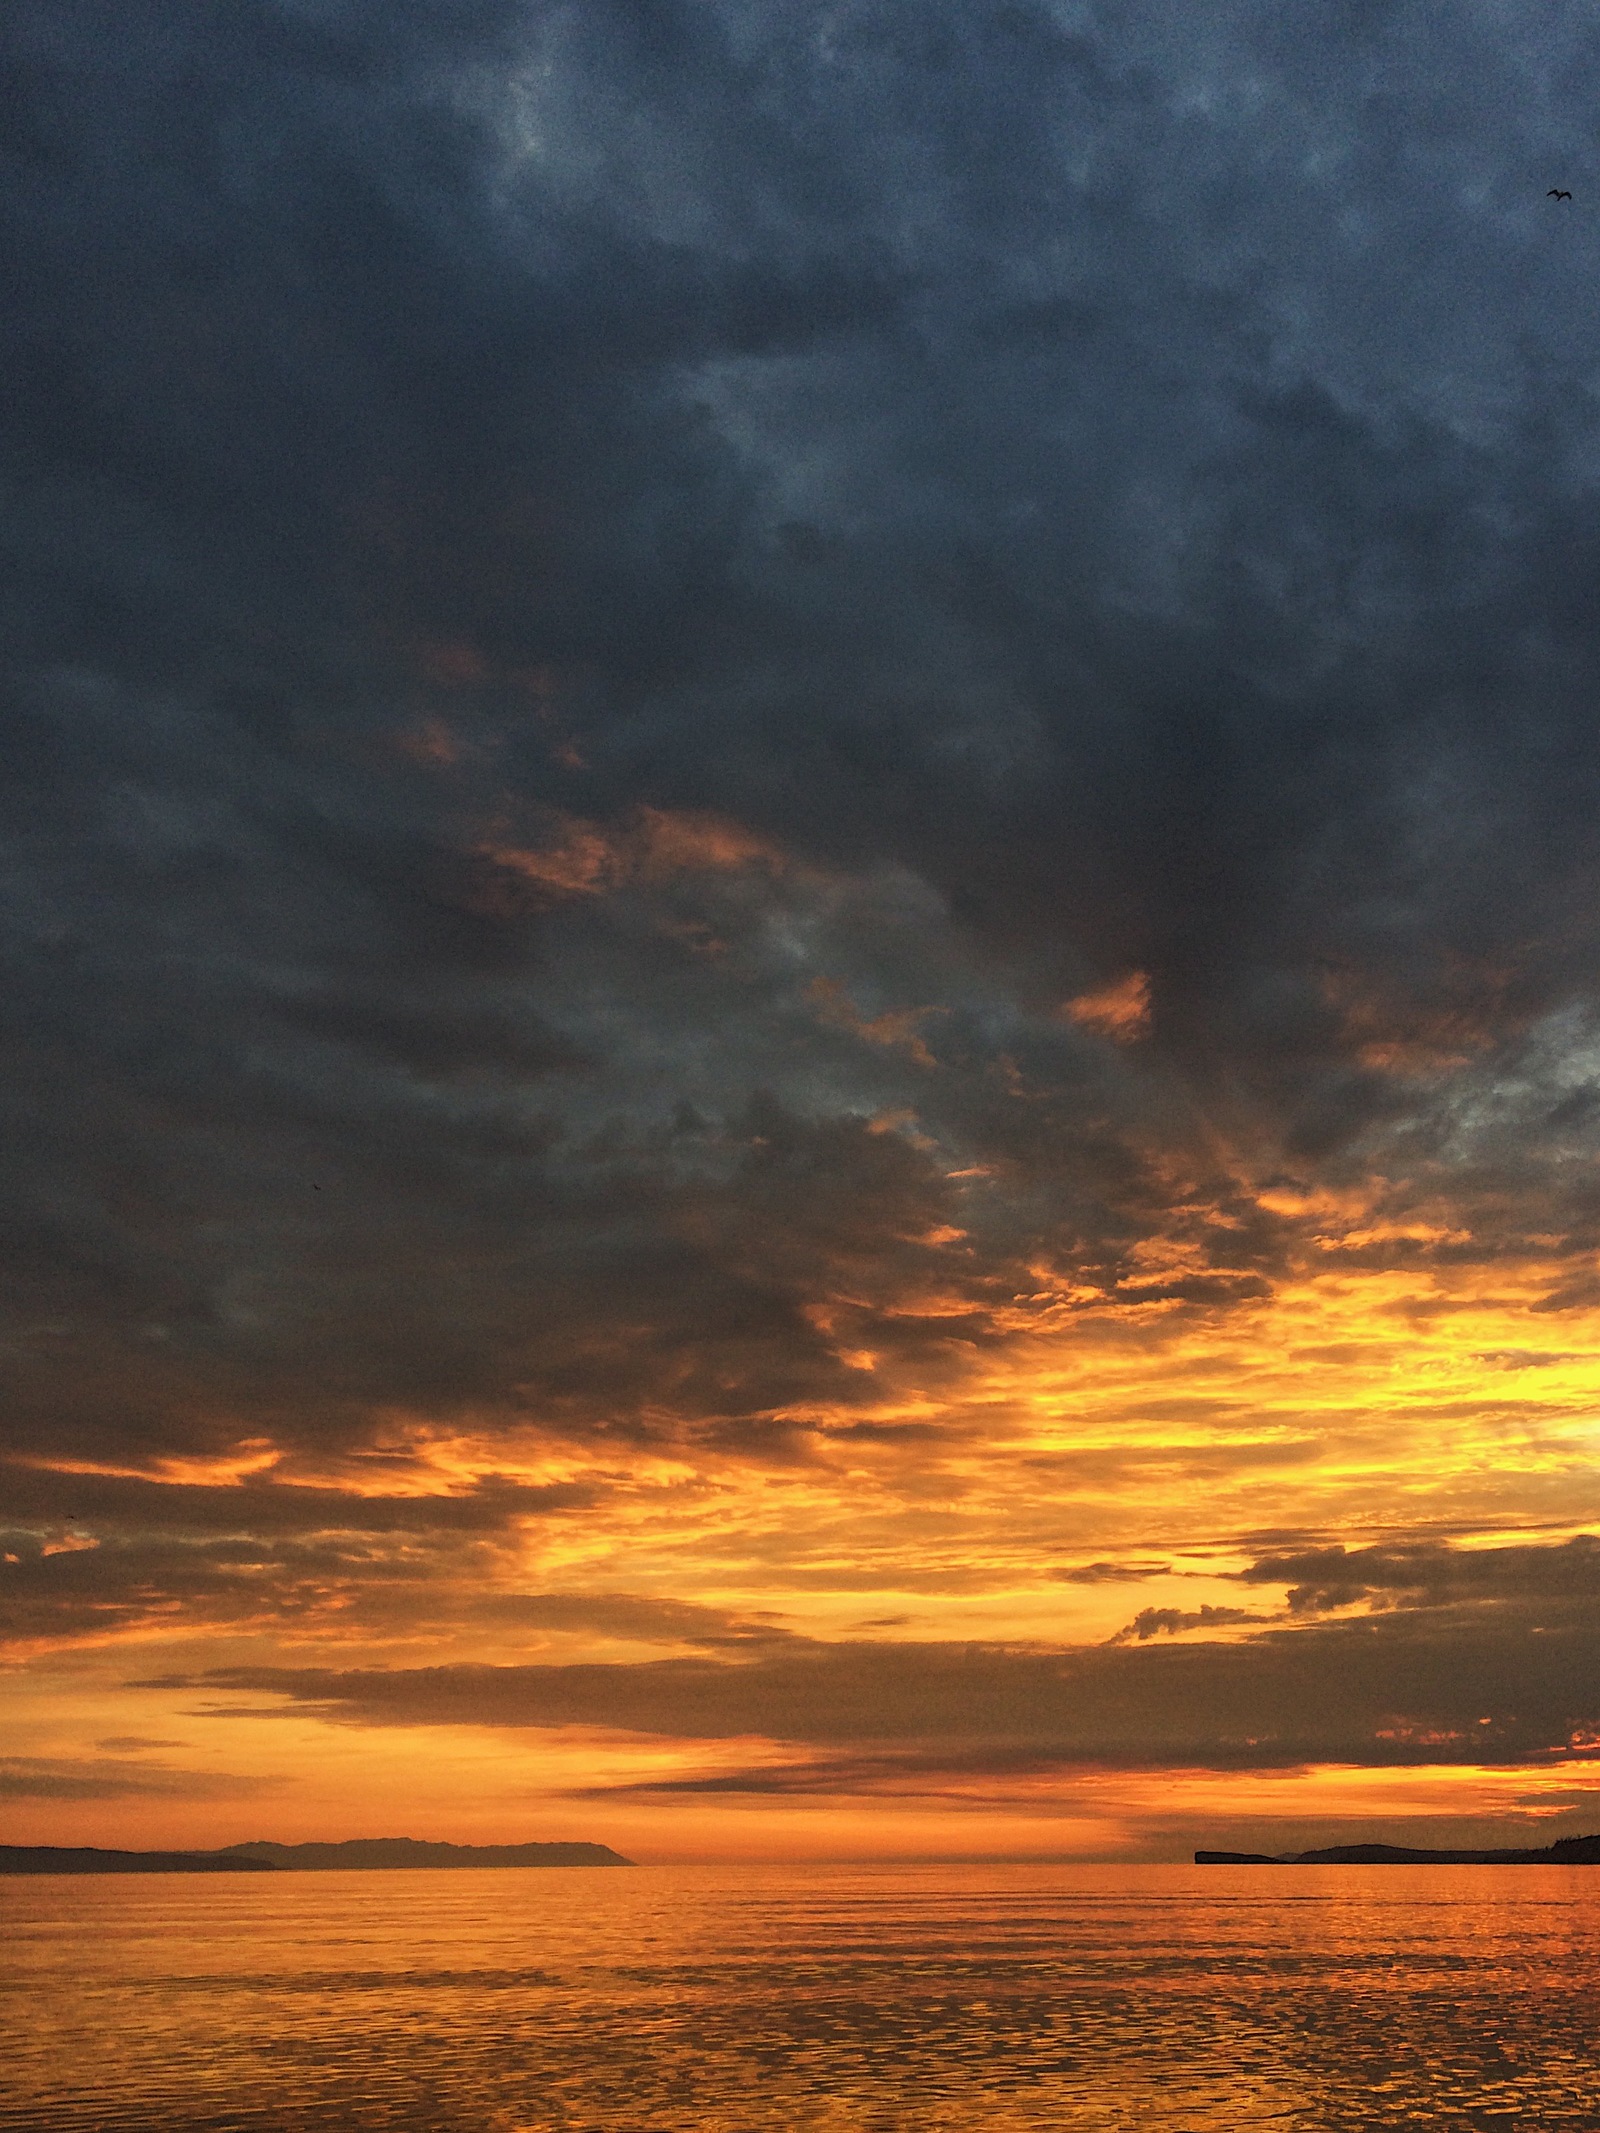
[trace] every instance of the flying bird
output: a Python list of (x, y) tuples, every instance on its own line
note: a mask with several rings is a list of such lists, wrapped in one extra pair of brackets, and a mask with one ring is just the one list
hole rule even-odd
[(1572, 196), (1570, 191), (1553, 188), (1547, 193), (1547, 197), (1554, 198), (1558, 200), (1571, 200)]

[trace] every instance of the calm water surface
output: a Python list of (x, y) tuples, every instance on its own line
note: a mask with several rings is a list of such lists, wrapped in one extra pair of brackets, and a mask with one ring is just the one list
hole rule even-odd
[(0, 1882), (0, 2127), (11, 2133), (352, 2129), (493, 2133), (760, 2133), (1149, 2128), (1166, 2133), (1339, 2133), (1389, 2128), (1600, 2128), (1600, 1870), (1005, 1867), (390, 1872), (235, 1877), (25, 1878)]

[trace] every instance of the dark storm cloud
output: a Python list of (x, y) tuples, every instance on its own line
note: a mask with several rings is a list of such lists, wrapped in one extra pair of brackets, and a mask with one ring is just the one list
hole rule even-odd
[(687, 1656), (635, 1663), (366, 1669), (243, 1667), (131, 1684), (279, 1696), (281, 1707), (355, 1725), (597, 1726), (704, 1741), (760, 1736), (789, 1747), (927, 1755), (954, 1772), (1031, 1760), (1062, 1766), (1242, 1768), (1333, 1762), (1391, 1766), (1437, 1763), (1505, 1764), (1590, 1753), (1600, 1735), (1600, 1603), (1592, 1540), (1559, 1548), (1499, 1550), (1500, 1579), (1473, 1571), (1474, 1551), (1449, 1552), (1463, 1574), (1453, 1587), (1442, 1573), (1404, 1609), (1292, 1628), (1268, 1628), (1230, 1642), (1163, 1643), (1158, 1635), (1261, 1622), (1249, 1611), (1215, 1607), (1161, 1621), (1153, 1610), (1107, 1644), (1089, 1648), (782, 1639), (739, 1659)]
[[(1299, 1186), (1348, 1166), (1407, 1200), (1456, 1195), (1475, 1254), (1547, 1251), (1550, 1312), (1587, 1306), (1600, 1227), (1589, 1060), (1595, 897), (1596, 361), (1593, 109), (1600, 47), (1584, 14), (1336, 10), (990, 7), (363, 0), (27, 0), (6, 10), (0, 544), (6, 553), (4, 1262), (12, 1298), (10, 1428), (31, 1449), (110, 1460), (235, 1443), (364, 1444), (393, 1410), (561, 1428), (625, 1448), (687, 1432), (732, 1456), (805, 1459), (810, 1414), (868, 1404), (886, 1379), (938, 1395), (1055, 1267), (1091, 1294), (1207, 1314), (1266, 1295), (1298, 1231), (1239, 1187), (1231, 1138)], [(1144, 972), (1148, 1017), (1063, 1019), (1064, 1000)], [(1182, 1265), (1141, 1267), (1151, 1235), (1183, 1245)], [(1378, 1239), (1372, 1263), (1455, 1247)], [(1553, 171), (1578, 211), (1545, 213)]]

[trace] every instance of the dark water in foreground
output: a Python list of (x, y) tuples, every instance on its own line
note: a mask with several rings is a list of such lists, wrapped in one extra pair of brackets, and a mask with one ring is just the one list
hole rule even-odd
[(498, 1871), (14, 1880), (0, 1884), (0, 2127), (11, 2133), (319, 2129), (731, 2133), (1149, 2128), (1165, 2133), (1329, 2133), (1380, 2128), (1600, 2128), (1600, 1868), (1211, 1869), (1007, 1867)]

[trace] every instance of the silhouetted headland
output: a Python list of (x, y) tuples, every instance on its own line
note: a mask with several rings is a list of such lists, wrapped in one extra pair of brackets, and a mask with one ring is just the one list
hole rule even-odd
[(1537, 1865), (1600, 1864), (1600, 1834), (1561, 1839), (1544, 1848), (1474, 1849), (1423, 1849), (1373, 1843), (1341, 1845), (1290, 1854), (1277, 1855), (1221, 1850), (1197, 1850), (1194, 1855), (1197, 1864), (1522, 1864)]
[(129, 1851), (92, 1847), (0, 1846), (0, 1873), (23, 1874), (272, 1872), (270, 1863), (232, 1853), (169, 1851)]
[(282, 1844), (261, 1840), (227, 1848), (229, 1855), (287, 1870), (595, 1866), (626, 1866), (634, 1863), (603, 1844), (582, 1842), (532, 1842), (519, 1844), (477, 1846), (399, 1838), (375, 1838), (326, 1843)]
[(382, 1838), (288, 1845), (261, 1840), (212, 1851), (123, 1851), (92, 1847), (0, 1846), (0, 1874), (173, 1873), (309, 1871), (343, 1869), (376, 1870), (423, 1868), (626, 1866), (634, 1863), (603, 1844), (576, 1842), (536, 1842), (508, 1845), (473, 1846), (399, 1838)]

